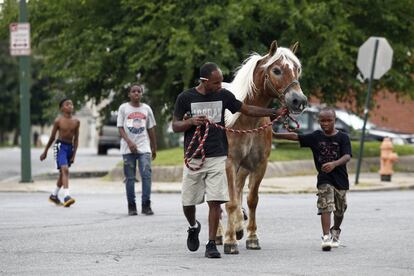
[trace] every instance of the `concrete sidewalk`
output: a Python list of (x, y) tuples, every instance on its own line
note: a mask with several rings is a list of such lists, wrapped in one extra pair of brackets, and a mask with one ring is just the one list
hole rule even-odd
[[(414, 189), (414, 173), (395, 173), (392, 177), (392, 182), (382, 182), (379, 175), (375, 173), (362, 173), (359, 178), (359, 184), (354, 186), (355, 178), (355, 174), (350, 174), (349, 178), (351, 192), (358, 191), (381, 191)], [(278, 193), (282, 194), (293, 193), (316, 193), (316, 175), (308, 175), (304, 176), (295, 176), (264, 178), (259, 189), (260, 193)], [(74, 178), (70, 179), (70, 188), (72, 194), (94, 194), (117, 193), (125, 193), (124, 185), (122, 181), (111, 181), (104, 177), (94, 177), (90, 178)], [(37, 180), (32, 183), (19, 183), (19, 179), (9, 180), (0, 182), (0, 192), (39, 192), (50, 193), (55, 186), (56, 180), (51, 179), (43, 180)], [(156, 193), (179, 193), (181, 189), (181, 182), (153, 182), (152, 191)], [(140, 183), (136, 183), (136, 189), (137, 193), (141, 191)], [(244, 190), (247, 192), (247, 183)]]

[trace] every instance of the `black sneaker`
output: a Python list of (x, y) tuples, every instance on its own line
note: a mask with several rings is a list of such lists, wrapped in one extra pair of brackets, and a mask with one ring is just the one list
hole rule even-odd
[(188, 230), (187, 246), (190, 251), (197, 251), (199, 247), (200, 243), (199, 244), (199, 239), (198, 237), (201, 229), (201, 225), (196, 219), (196, 222), (198, 226), (197, 228), (193, 228), (189, 227)]
[(49, 198), (49, 201), (54, 203), (59, 206), (63, 205), (62, 204), (60, 200), (57, 195), (55, 195), (51, 194)]
[(136, 216), (137, 214), (136, 204), (135, 203), (133, 204), (128, 204), (128, 215), (131, 216)]
[(207, 244), (206, 246), (205, 257), (210, 258), (221, 258), (221, 255), (217, 249), (216, 244), (214, 240), (210, 240)]
[(142, 212), (140, 213), (147, 215), (153, 215), (154, 213), (151, 208), (151, 201), (147, 200), (149, 201), (146, 201), (146, 202), (142, 204)]
[(142, 207), (142, 212), (140, 213), (147, 215), (154, 215), (154, 213), (151, 208), (150, 206), (145, 206), (147, 207)]

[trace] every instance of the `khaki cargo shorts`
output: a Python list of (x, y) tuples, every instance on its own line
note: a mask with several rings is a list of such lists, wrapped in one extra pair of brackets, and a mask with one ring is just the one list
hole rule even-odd
[[(216, 201), (225, 202), (229, 201), (228, 187), (225, 166), (227, 156), (223, 156), (221, 157), (214, 157), (206, 158), (204, 163), (200, 170), (194, 171), (190, 170), (184, 164), (183, 174), (182, 191), (181, 193), (183, 206), (191, 206), (200, 204), (206, 201)], [(193, 167), (198, 165), (201, 163), (201, 159), (194, 159), (189, 163)]]
[(328, 212), (334, 212), (335, 217), (343, 217), (344, 214), (347, 208), (346, 194), (347, 190), (340, 190), (329, 184), (322, 184), (318, 186), (318, 194), (317, 192), (318, 199), (317, 201), (318, 215)]

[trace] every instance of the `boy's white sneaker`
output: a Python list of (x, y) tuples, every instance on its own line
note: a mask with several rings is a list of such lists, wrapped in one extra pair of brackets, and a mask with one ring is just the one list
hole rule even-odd
[(341, 230), (339, 229), (336, 230), (336, 229), (331, 228), (330, 231), (332, 239), (332, 247), (334, 248), (338, 248), (340, 244), (339, 235), (340, 237)]
[(329, 235), (325, 235), (321, 237), (322, 240), (321, 247), (323, 251), (330, 251), (332, 247), (332, 240), (330, 236)]

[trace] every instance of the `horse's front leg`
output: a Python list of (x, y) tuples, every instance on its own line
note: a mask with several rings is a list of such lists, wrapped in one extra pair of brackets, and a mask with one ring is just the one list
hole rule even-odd
[(243, 191), (245, 183), (245, 181), (247, 177), (250, 172), (244, 168), (240, 167), (237, 173), (236, 180), (236, 189), (238, 198), (238, 202), (237, 208), (235, 214), (235, 222), (234, 220), (236, 235), (236, 239), (240, 241), (243, 237), (244, 233), (244, 215), (242, 207), (243, 200)]
[(237, 190), (235, 186), (235, 169), (231, 158), (228, 158), (226, 162), (226, 169), (228, 185), (229, 197), (229, 202), (226, 203), (227, 219), (227, 227), (225, 236), (224, 247), (224, 254), (239, 254), (238, 248), (238, 244), (236, 239), (235, 230), (236, 211), (237, 209), (239, 196), (237, 194)]
[[(236, 178), (236, 194), (240, 197), (237, 203), (237, 207), (235, 213), (234, 228), (236, 232), (236, 240), (242, 240), (244, 233), (244, 221), (247, 220), (247, 216), (244, 212), (242, 208), (244, 183), (249, 172), (244, 169), (244, 173), (241, 173), (242, 170), (240, 170)], [(217, 229), (216, 240), (216, 245), (223, 245), (223, 236), (224, 230), (222, 224), (223, 213), (220, 217), (219, 225)]]
[(256, 231), (257, 230), (256, 219), (256, 210), (258, 202), (259, 197), (258, 196), (259, 187), (265, 173), (267, 165), (267, 162), (261, 162), (261, 166), (260, 164), (253, 173), (251, 173), (249, 180), (249, 193), (247, 198), (247, 202), (249, 209), (249, 218), (247, 226), (247, 231), (246, 248), (249, 249), (257, 250), (261, 249)]
[(215, 241), (217, 246), (218, 245), (223, 245), (223, 240), (224, 232), (222, 224), (223, 208), (222, 211), (219, 222), (217, 231)]

